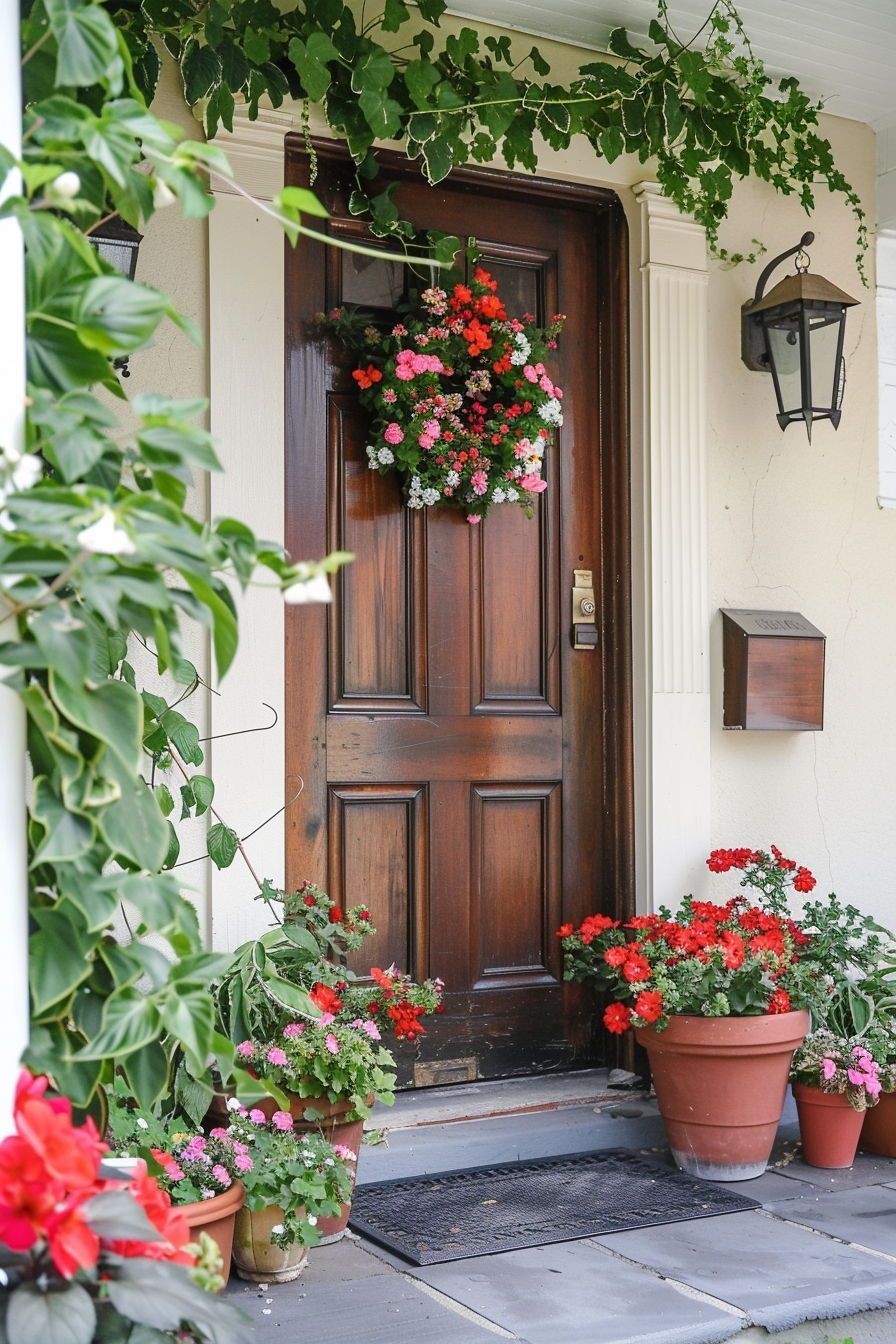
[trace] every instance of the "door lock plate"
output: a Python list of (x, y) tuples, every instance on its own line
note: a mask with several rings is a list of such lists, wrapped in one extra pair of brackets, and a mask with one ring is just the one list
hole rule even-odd
[(575, 650), (593, 650), (598, 644), (598, 634), (596, 620), (596, 604), (593, 583), (593, 574), (591, 570), (575, 569), (574, 574), (574, 582), (572, 590), (572, 624), (573, 646)]

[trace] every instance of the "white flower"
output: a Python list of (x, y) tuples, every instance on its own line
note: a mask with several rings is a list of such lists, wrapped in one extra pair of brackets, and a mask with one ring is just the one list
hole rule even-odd
[(241, 1105), (239, 1101), (236, 1097), (228, 1097), (226, 1101), (226, 1109), (231, 1112), (241, 1109)]
[(516, 502), (519, 498), (519, 492), (513, 487), (508, 487), (506, 490), (506, 500), (509, 502)]
[(148, 1123), (143, 1117), (138, 1117), (136, 1122), (138, 1127), (145, 1130), (149, 1128)]
[(65, 171), (52, 181), (49, 189), (51, 193), (63, 199), (72, 199), (77, 197), (81, 184), (79, 175), (73, 171)]
[(200, 1191), (202, 1199), (205, 1200), (213, 1198), (215, 1194), (214, 1190), (207, 1188), (201, 1188)]
[(271, 1227), (270, 1231), (272, 1235), (282, 1235), (285, 1231), (284, 1224), (278, 1223)]
[(562, 407), (560, 401), (555, 397), (550, 397), (540, 408), (540, 416), (547, 423), (559, 426), (563, 424), (563, 420)]
[(13, 470), (10, 477), (10, 482), (14, 490), (20, 491), (29, 489), (37, 483), (43, 476), (43, 461), (35, 455), (27, 454), (20, 457)]
[(431, 506), (435, 504), (439, 501), (440, 497), (439, 491), (431, 487), (424, 490), (422, 494), (422, 501), (425, 506)]
[(420, 477), (415, 475), (411, 478), (410, 489), (412, 493), (420, 492), (422, 487)]
[(514, 337), (514, 341), (517, 349), (512, 352), (510, 356), (510, 364), (520, 366), (525, 364), (531, 355), (531, 344), (523, 332), (517, 332)]
[(284, 601), (288, 604), (326, 603), (332, 602), (332, 592), (326, 574), (319, 572), (305, 579), (301, 579), (284, 590)]
[(307, 1221), (309, 1225), (313, 1227), (317, 1225), (318, 1219), (316, 1215), (309, 1214), (307, 1217)]
[(176, 199), (175, 193), (171, 189), (163, 180), (156, 178), (153, 184), (153, 204), (155, 209), (162, 209), (174, 203)]
[(377, 453), (377, 458), (380, 464), (385, 465), (391, 465), (394, 461), (394, 455), (390, 449), (386, 447), (381, 447)]
[(492, 503), (499, 504), (505, 501), (507, 497), (506, 491), (500, 487), (496, 487), (492, 493)]
[(446, 483), (450, 488), (454, 488), (459, 484), (460, 476), (458, 472), (454, 470), (450, 470), (447, 474), (446, 479)]
[(115, 513), (108, 508), (95, 522), (78, 533), (77, 540), (84, 549), (99, 554), (118, 555), (133, 554), (137, 548), (128, 533), (119, 525)]
[(325, 1159), (324, 1164), (331, 1167), (335, 1165), (334, 1159), (329, 1157)]
[(410, 509), (421, 509), (423, 506), (423, 497), (421, 493), (412, 490), (409, 494), (407, 502)]

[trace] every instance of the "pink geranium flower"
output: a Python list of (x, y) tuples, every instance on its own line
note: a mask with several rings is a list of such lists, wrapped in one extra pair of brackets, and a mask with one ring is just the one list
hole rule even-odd
[(304, 1024), (298, 1023), (290, 1023), (283, 1029), (283, 1036), (289, 1039), (296, 1038), (302, 1035), (305, 1029)]
[(282, 1048), (273, 1045), (267, 1052), (266, 1058), (272, 1065), (280, 1067), (286, 1066), (288, 1062), (287, 1056)]
[(531, 493), (540, 493), (547, 488), (547, 482), (535, 473), (529, 473), (519, 479), (519, 485), (521, 489)]
[(294, 1125), (292, 1114), (281, 1110), (274, 1113), (272, 1117), (272, 1124), (280, 1131), (286, 1132), (292, 1129)]
[(212, 1175), (218, 1183), (222, 1185), (226, 1188), (232, 1184), (232, 1179), (226, 1168), (221, 1164), (215, 1164), (212, 1169)]
[(335, 1055), (339, 1053), (339, 1043), (336, 1037), (332, 1033), (328, 1033), (325, 1039), (325, 1045), (327, 1049), (331, 1054)]
[(248, 1118), (255, 1124), (263, 1124), (267, 1121), (264, 1112), (259, 1108), (252, 1108), (248, 1114)]
[(393, 445), (396, 445), (402, 442), (404, 438), (404, 434), (397, 422), (391, 422), (386, 428), (384, 432), (384, 437), (387, 442)]
[(235, 1157), (234, 1164), (237, 1169), (244, 1172), (251, 1171), (253, 1167), (252, 1159), (246, 1154), (239, 1154)]
[(250, 1057), (254, 1054), (255, 1048), (254, 1043), (248, 1040), (245, 1040), (237, 1045), (237, 1052), (241, 1057), (246, 1058)]
[(823, 1078), (828, 1082), (835, 1076), (837, 1067), (834, 1061), (829, 1058), (823, 1058), (821, 1066)]
[(481, 496), (486, 493), (488, 486), (488, 479), (486, 473), (482, 470), (478, 470), (471, 476), (471, 483), (474, 493)]

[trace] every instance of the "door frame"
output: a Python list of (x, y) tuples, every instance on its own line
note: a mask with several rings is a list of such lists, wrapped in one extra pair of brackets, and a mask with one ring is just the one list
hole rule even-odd
[[(633, 736), (631, 465), (629, 421), (629, 265), (627, 221), (617, 193), (609, 189), (482, 168), (454, 169), (451, 184), (540, 205), (558, 204), (592, 216), (596, 232), (599, 300), (594, 336), (598, 356), (595, 394), (598, 399), (600, 432), (601, 636), (596, 655), (602, 659), (604, 698), (603, 810), (599, 820), (603, 857), (601, 907), (616, 919), (628, 919), (635, 910), (635, 798)], [(310, 701), (288, 678), (295, 646), (318, 645), (322, 669), (327, 667), (327, 614), (321, 609), (312, 629), (309, 608), (287, 608), (284, 663), (286, 771), (301, 774), (313, 815), (319, 820), (318, 835), (327, 834), (326, 744), (314, 736)], [(287, 548), (297, 559), (320, 551), (319, 538), (295, 535), (296, 501), (308, 477), (297, 470), (296, 440), (307, 383), (302, 359), (300, 321), (290, 297), (302, 283), (303, 246), (285, 246), (284, 397), (285, 540)], [(285, 820), (285, 854), (287, 885), (302, 880), (301, 864), (317, 837), (302, 833), (297, 808)], [(286, 184), (310, 185), (310, 160), (304, 137), (290, 133), (285, 140)], [(391, 176), (419, 176), (419, 167), (397, 151), (379, 151), (378, 160)], [(318, 158), (343, 167), (351, 161), (341, 143), (316, 136), (311, 143)], [(315, 307), (324, 307), (324, 295), (315, 294)], [(317, 469), (326, 470), (322, 453)]]

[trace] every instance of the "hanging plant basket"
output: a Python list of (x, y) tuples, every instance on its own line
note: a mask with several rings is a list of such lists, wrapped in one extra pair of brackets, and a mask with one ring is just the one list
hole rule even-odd
[(389, 332), (378, 329), (360, 310), (334, 309), (322, 323), (358, 355), (359, 365), (353, 372), (361, 403), (372, 415), (367, 453), (370, 469), (402, 476), (408, 508), (448, 507), (460, 510), (475, 525), (497, 504), (516, 504), (531, 517), (534, 498), (548, 487), (542, 468), (553, 430), (563, 423), (562, 392), (546, 369), (564, 319), (559, 313), (545, 329), (536, 325), (533, 314), (509, 315), (491, 274), (477, 266), (469, 284), (457, 282), (450, 291), (432, 286), (419, 295)]

